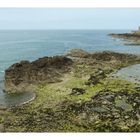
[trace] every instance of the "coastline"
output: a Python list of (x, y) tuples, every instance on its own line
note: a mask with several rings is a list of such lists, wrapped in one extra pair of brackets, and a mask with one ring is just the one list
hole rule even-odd
[[(54, 82), (39, 82), (35, 87), (36, 95), (36, 99), (30, 103), (15, 107), (9, 109), (7, 113), (13, 116), (6, 117), (3, 123), (5, 127), (5, 132), (18, 132), (16, 131), (25, 132), (29, 131), (34, 132), (104, 132), (107, 130), (101, 126), (106, 126), (108, 127), (107, 131), (115, 131), (127, 131), (131, 132), (140, 130), (130, 126), (130, 120), (137, 123), (134, 113), (131, 117), (132, 112), (138, 111), (137, 105), (138, 107), (139, 90), (140, 84), (135, 84), (125, 80), (118, 78), (112, 77), (111, 73), (116, 72), (115, 71), (127, 66), (140, 63), (140, 57), (135, 55), (125, 54), (110, 52), (105, 52), (95, 53), (91, 54), (82, 50), (76, 49), (68, 53), (68, 56), (73, 57), (73, 63), (70, 68), (70, 70), (65, 73), (61, 73), (60, 79)], [(18, 121), (14, 121), (14, 117), (18, 118)], [(131, 103), (135, 102), (136, 107)], [(123, 123), (125, 121), (125, 129)], [(123, 110), (123, 114), (119, 114), (122, 112)], [(106, 123), (104, 120), (105, 117)], [(59, 60), (62, 61), (63, 59)]]
[(125, 41), (126, 41), (125, 45), (135, 45), (133, 46), (137, 45), (140, 45), (140, 34), (138, 33), (120, 33), (122, 34), (118, 33), (120, 34), (112, 33), (108, 35), (114, 38), (119, 38), (124, 40)]

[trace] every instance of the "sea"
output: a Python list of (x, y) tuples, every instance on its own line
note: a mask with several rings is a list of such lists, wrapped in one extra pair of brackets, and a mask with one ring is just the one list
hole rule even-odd
[(76, 48), (84, 49), (85, 50), (91, 52), (112, 51), (124, 53), (140, 54), (140, 46), (135, 46), (123, 45), (125, 44), (123, 40), (110, 37), (108, 34), (113, 33), (120, 33), (131, 32), (128, 30), (0, 30), (0, 106), (9, 106), (16, 105), (23, 102), (26, 102), (26, 100), (30, 100), (32, 97), (27, 94), (11, 95), (8, 94), (3, 92), (4, 84), (4, 71), (11, 65), (22, 60), (27, 60), (32, 61), (44, 56), (64, 55), (65, 54), (70, 50)]

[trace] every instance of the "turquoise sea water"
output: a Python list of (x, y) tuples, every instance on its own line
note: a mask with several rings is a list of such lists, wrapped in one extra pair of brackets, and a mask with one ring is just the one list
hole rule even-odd
[(11, 94), (10, 96), (5, 93), (2, 92), (4, 76), (4, 70), (10, 66), (12, 64), (21, 60), (28, 60), (32, 61), (40, 57), (47, 56), (59, 55), (64, 54), (68, 51), (73, 48), (80, 48), (92, 52), (102, 51), (106, 50), (113, 51), (131, 53), (135, 53), (140, 54), (140, 46), (125, 46), (123, 41), (119, 39), (115, 39), (108, 36), (109, 33), (118, 33), (129, 32), (125, 30), (29, 30), (16, 30), (18, 31), (12, 30), (0, 30), (0, 84), (0, 104), (13, 104), (17, 104), (17, 100), (23, 98), (28, 101), (28, 97), (27, 99), (22, 95), (12, 96)]

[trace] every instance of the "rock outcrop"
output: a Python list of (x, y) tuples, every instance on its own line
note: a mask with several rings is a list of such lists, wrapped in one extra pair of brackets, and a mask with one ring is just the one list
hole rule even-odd
[(116, 61), (120, 60), (119, 61), (129, 60), (137, 58), (137, 57), (136, 55), (128, 54), (119, 53), (115, 52), (107, 51), (100, 52), (90, 53), (84, 50), (80, 49), (73, 49), (66, 55), (68, 56), (78, 58), (86, 58), (84, 59), (89, 58), (90, 60), (90, 61), (94, 59), (94, 60), (99, 61), (111, 61), (118, 60)]
[(73, 49), (71, 50), (70, 50), (68, 54), (67, 55), (67, 56), (74, 57), (85, 58), (89, 57), (90, 53), (87, 52), (81, 49)]
[(115, 34), (113, 33), (108, 35), (115, 38), (125, 39), (124, 40), (128, 41), (129, 42), (124, 44), (128, 45), (140, 45), (140, 34), (134, 33), (129, 33)]
[(6, 70), (5, 71), (5, 91), (8, 92), (20, 92), (24, 90), (25, 88), (26, 87), (31, 84), (36, 84), (42, 82), (47, 82), (51, 83), (52, 82), (56, 82), (60, 81), (61, 76), (65, 73), (70, 71), (71, 66), (73, 63), (74, 62), (70, 59), (66, 57), (60, 56), (56, 56), (54, 57), (44, 57), (32, 62), (26, 61), (22, 61), (19, 63), (14, 64), (11, 66)]
[[(81, 65), (85, 67), (78, 72), (79, 73), (84, 71), (88, 75), (95, 72), (93, 72), (96, 67), (101, 68), (103, 72), (104, 73), (100, 73), (100, 70), (98, 70), (97, 75), (92, 75), (90, 80), (88, 81), (93, 84), (94, 84), (104, 77), (105, 72), (102, 68), (106, 67), (103, 65), (108, 65), (110, 68), (110, 63), (112, 64), (116, 64), (127, 63), (131, 63), (131, 61), (135, 61), (139, 60), (139, 57), (134, 55), (117, 53), (115, 52), (111, 52), (107, 51), (95, 53), (89, 53), (83, 50), (80, 50), (76, 49), (67, 55), (70, 56), (76, 57), (76, 59), (72, 59), (65, 56), (44, 57), (32, 62), (26, 61), (22, 61), (19, 63), (14, 64), (8, 68), (5, 72), (5, 91), (8, 92), (21, 92), (28, 91), (28, 87), (31, 87), (28, 85), (33, 85), (44, 82), (52, 83), (61, 81), (61, 77), (66, 73), (71, 71), (76, 74), (77, 66)], [(110, 69), (107, 66), (106, 70)], [(88, 68), (88, 70), (86, 70), (86, 65)], [(89, 67), (91, 70), (91, 72), (89, 72)]]
[(91, 55), (92, 59), (98, 60), (101, 61), (114, 61), (115, 60), (120, 61), (124, 61), (134, 59), (138, 58), (137, 57), (136, 55), (128, 54), (119, 53), (115, 52), (107, 51), (102, 51), (104, 52), (95, 53)]

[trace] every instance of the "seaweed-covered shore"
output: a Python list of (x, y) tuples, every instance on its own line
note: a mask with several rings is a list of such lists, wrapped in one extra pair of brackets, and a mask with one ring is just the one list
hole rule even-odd
[[(133, 83), (113, 76), (112, 73), (124, 67), (134, 64), (140, 64), (140, 57), (134, 55), (111, 52), (89, 53), (78, 49), (74, 49), (60, 59), (59, 57), (55, 57), (55, 60), (51, 58), (41, 59), (47, 63), (42, 63), (42, 66), (36, 67), (33, 69), (35, 72), (39, 70), (44, 75), (47, 70), (47, 74), (46, 78), (50, 77), (51, 81), (43, 79), (38, 77), (40, 75), (31, 73), (33, 64), (38, 61), (32, 62), (28, 62), (29, 73), (33, 74), (33, 79), (27, 74), (22, 80), (20, 76), (14, 79), (14, 72), (18, 70), (20, 73), (24, 74), (23, 66), (24, 62), (11, 66), (8, 72), (8, 78), (12, 77), (12, 81), (8, 80), (9, 83), (8, 86), (12, 85), (13, 90), (13, 86), (14, 80), (20, 82), (21, 87), (26, 87), (24, 79), (30, 83), (30, 85), (27, 90), (31, 89), (35, 92), (37, 96), (35, 100), (27, 104), (22, 106), (12, 107), (1, 111), (0, 124), (0, 130), (4, 132), (140, 132), (140, 108), (139, 110), (140, 102), (140, 83)], [(33, 81), (38, 78), (39, 78), (39, 82), (35, 82)], [(18, 90), (24, 88), (19, 88), (19, 85)], [(59, 66), (57, 65), (58, 63), (59, 60)], [(54, 64), (52, 68), (52, 63)], [(43, 71), (41, 71), (43, 67)]]

